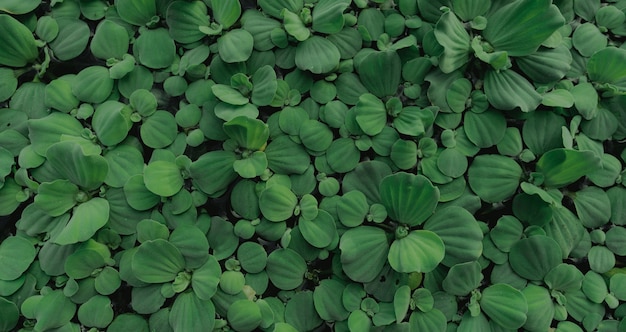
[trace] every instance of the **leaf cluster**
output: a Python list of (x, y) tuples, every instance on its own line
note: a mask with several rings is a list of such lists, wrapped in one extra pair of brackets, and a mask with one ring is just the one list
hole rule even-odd
[(626, 0), (255, 0), (62, 0), (6, 0), (0, 3), (0, 226), (5, 225), (0, 234), (0, 331), (391, 331), (626, 331), (626, 43)]

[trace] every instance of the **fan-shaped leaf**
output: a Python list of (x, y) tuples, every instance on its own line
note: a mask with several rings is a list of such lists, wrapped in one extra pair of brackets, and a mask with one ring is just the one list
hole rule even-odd
[(500, 155), (482, 155), (476, 157), (468, 170), (469, 183), (471, 188), (475, 192), (484, 200), (488, 202), (498, 202), (506, 199), (512, 196), (518, 188), (523, 172), (521, 167), (514, 160)]
[(542, 280), (548, 272), (561, 263), (561, 257), (559, 254), (560, 249), (557, 243), (547, 236), (538, 235), (528, 238), (522, 239), (512, 246), (509, 255), (509, 261), (513, 270), (522, 277), (531, 280)]
[(182, 271), (185, 265), (184, 257), (181, 253), (174, 245), (163, 239), (157, 239), (143, 242), (132, 257), (132, 271), (135, 277), (139, 280), (148, 283), (162, 283), (172, 281), (176, 278), (177, 274)]
[(387, 209), (390, 218), (400, 223), (406, 224), (410, 226), (416, 226), (424, 222), (434, 211), (438, 202), (439, 192), (426, 177), (419, 175), (413, 175), (403, 172), (385, 177), (380, 184), (380, 188), (381, 202)]
[(406, 237), (399, 238), (393, 241), (389, 250), (388, 259), (391, 266), (394, 270), (403, 273), (419, 272), (420, 273), (427, 273), (433, 270), (443, 259), (445, 254), (444, 243), (434, 232), (423, 230), (411, 231)]
[(497, 324), (506, 329), (517, 329), (524, 325), (527, 319), (528, 305), (524, 296), (520, 291), (507, 284), (496, 284), (488, 287), (483, 290), (480, 302), (481, 309)]
[(73, 214), (68, 223), (58, 235), (54, 239), (54, 243), (64, 245), (85, 241), (89, 239), (108, 222), (109, 216), (109, 205), (108, 201), (102, 198), (97, 197), (81, 204), (74, 210)]
[(376, 278), (387, 261), (389, 249), (389, 245), (386, 234), (382, 229), (369, 226), (363, 226), (351, 229), (342, 235), (339, 246), (341, 253), (341, 259), (342, 267), (347, 276), (353, 280), (359, 282), (369, 282)]
[(327, 39), (319, 36), (312, 36), (312, 37), (298, 44), (295, 51), (295, 63), (298, 68), (304, 71), (307, 70), (315, 74), (320, 74), (327, 73), (335, 69), (339, 65), (340, 55), (339, 51), (335, 45)]

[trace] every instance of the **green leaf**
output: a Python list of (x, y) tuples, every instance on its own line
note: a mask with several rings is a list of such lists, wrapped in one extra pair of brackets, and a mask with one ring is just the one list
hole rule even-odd
[(277, 184), (268, 187), (259, 195), (259, 206), (261, 211), (266, 218), (271, 221), (277, 222), (285, 220), (291, 217), (297, 204), (297, 198), (289, 188), (282, 185)]
[(565, 76), (571, 68), (572, 60), (572, 56), (569, 48), (564, 45), (561, 45), (555, 48), (541, 48), (536, 52), (526, 56), (516, 58), (516, 63), (524, 74), (526, 74), (533, 82), (542, 83), (549, 83), (557, 81)]
[[(245, 10), (240, 20), (243, 28), (251, 33), (253, 37), (255, 49), (261, 51), (268, 51), (275, 47), (271, 39), (271, 34), (274, 29), (281, 27), (281, 23), (278, 21), (264, 15), (260, 11), (252, 10)], [(280, 12), (283, 8), (275, 8), (279, 12), (273, 17), (280, 18)], [(278, 2), (269, 2), (273, 4)], [(266, 5), (268, 1), (265, 1)]]
[(86, 22), (72, 17), (58, 17), (56, 20), (59, 27), (59, 31), (57, 37), (48, 44), (48, 45), (58, 60), (65, 61), (73, 59), (79, 56), (87, 47), (89, 40), (89, 35), (91, 34), (89, 26)]
[(595, 24), (587, 22), (577, 26), (572, 35), (572, 43), (575, 49), (582, 55), (586, 57), (590, 57), (595, 53), (605, 48), (608, 43), (608, 39)]
[(331, 145), (333, 141), (333, 133), (327, 125), (319, 121), (315, 120), (306, 120), (300, 124), (299, 136), (301, 140), (303, 145), (308, 149), (314, 151), (322, 152), (327, 150)]
[(356, 310), (351, 312), (348, 320), (348, 329), (351, 331), (368, 331), (372, 328), (372, 324), (371, 319), (364, 311), (360, 310)]
[[(620, 126), (620, 122), (614, 113), (603, 107), (598, 107), (595, 117), (589, 120), (584, 120), (581, 124), (581, 128), (584, 134), (590, 138), (601, 141), (610, 140), (614, 135)], [(582, 139), (577, 139), (580, 147)]]
[(584, 231), (584, 227), (575, 215), (568, 209), (562, 206), (556, 205), (552, 205), (552, 221), (542, 227), (546, 232), (547, 235), (556, 241), (561, 249), (562, 257), (564, 259), (569, 256), (572, 251), (579, 243), (583, 237)]
[(209, 300), (216, 293), (222, 270), (219, 264), (214, 256), (209, 256), (209, 259), (201, 266), (193, 271), (191, 283), (193, 290), (197, 297), (202, 300)]
[(614, 294), (616, 298), (623, 301), (626, 297), (626, 275), (618, 273), (618, 274), (613, 275), (610, 279), (610, 291)]
[(446, 292), (456, 296), (467, 296), (470, 292), (479, 287), (483, 277), (480, 264), (476, 261), (472, 261), (453, 265), (442, 282), (442, 287)]
[(79, 242), (83, 242), (91, 238), (100, 229), (106, 224), (109, 218), (109, 202), (102, 198), (97, 197), (77, 206), (67, 225), (63, 229), (53, 240), (55, 244), (65, 245)]
[(285, 31), (290, 35), (300, 42), (304, 41), (310, 37), (311, 33), (309, 29), (305, 26), (300, 17), (296, 13), (291, 12), (287, 9), (283, 9), (281, 12), (281, 16), (283, 17)]
[(606, 237), (605, 244), (607, 248), (617, 255), (623, 256), (626, 251), (626, 237), (626, 228), (619, 226), (617, 226), (610, 229), (606, 232)]
[(434, 114), (429, 110), (420, 108), (416, 106), (408, 106), (403, 108), (399, 115), (393, 119), (393, 126), (398, 132), (398, 133), (415, 137), (420, 136), (430, 129), (434, 122)]
[(550, 150), (557, 148), (563, 147), (561, 134), (561, 127), (566, 125), (565, 119), (553, 112), (533, 112), (530, 116), (524, 123), (522, 130), (523, 141), (536, 156), (541, 155)]
[(327, 321), (342, 321), (348, 319), (349, 313), (342, 304), (342, 296), (346, 287), (345, 284), (335, 279), (324, 279), (315, 288), (313, 294), (314, 305), (319, 317)]
[(287, 136), (281, 136), (274, 139), (270, 142), (265, 150), (269, 168), (274, 172), (280, 174), (301, 174), (306, 171), (310, 164), (310, 156), (304, 149), (302, 146), (294, 142)]
[(146, 25), (152, 21), (153, 17), (157, 15), (155, 0), (116, 0), (115, 4), (120, 17), (125, 21), (131, 24), (138, 26)]
[(609, 198), (605, 191), (596, 187), (590, 186), (576, 192), (573, 199), (577, 215), (584, 226), (588, 228), (598, 228), (609, 222), (611, 207)]
[(491, 0), (484, 1), (478, 0), (464, 1), (466, 0), (452, 0), (452, 7), (455, 13), (464, 21), (470, 21), (476, 17), (483, 15), (488, 11), (491, 6)]
[(135, 175), (142, 174), (144, 167), (144, 158), (140, 151), (136, 148), (130, 145), (120, 144), (106, 152), (104, 156), (109, 166), (109, 171), (105, 179), (105, 183), (110, 186), (118, 188), (123, 187), (130, 178)]
[(211, 86), (211, 90), (216, 97), (222, 101), (232, 105), (245, 105), (248, 103), (248, 99), (242, 95), (239, 91), (229, 86), (221, 84), (216, 84)]
[(275, 250), (268, 255), (266, 270), (270, 280), (277, 288), (284, 290), (292, 290), (299, 286), (303, 281), (304, 275), (307, 270), (307, 266), (305, 261), (298, 253), (291, 249), (285, 248)]
[(0, 7), (0, 11), (3, 11), (7, 13), (17, 15), (26, 14), (32, 11), (38, 7), (42, 0), (38, 0), (18, 1), (11, 0), (3, 3)]
[(140, 128), (140, 136), (143, 143), (149, 147), (156, 149), (163, 148), (173, 143), (178, 133), (174, 115), (166, 111), (159, 110), (145, 119)]
[(78, 120), (66, 114), (56, 112), (40, 119), (30, 119), (28, 122), (29, 136), (33, 148), (36, 153), (44, 157), (48, 148), (55, 143), (59, 142), (63, 136), (80, 136), (82, 131), (82, 126)]
[(367, 93), (360, 96), (355, 108), (356, 120), (363, 132), (371, 136), (379, 134), (386, 125), (387, 119), (387, 112), (383, 103), (379, 98), (372, 94)]
[(182, 271), (185, 265), (184, 257), (176, 246), (163, 239), (156, 239), (142, 243), (132, 257), (132, 273), (138, 280), (148, 283), (161, 283), (173, 281), (181, 270)]
[(543, 174), (544, 178), (544, 185), (548, 187), (563, 187), (576, 181), (587, 173), (588, 169), (593, 169), (600, 166), (600, 159), (596, 154), (591, 151), (581, 151), (565, 149), (554, 149), (547, 152), (541, 157), (537, 163), (537, 171)]
[(146, 187), (143, 174), (136, 174), (138, 175), (131, 176), (123, 186), (123, 190), (127, 204), (133, 209), (140, 211), (146, 211), (157, 205), (161, 200), (161, 196), (155, 194)]
[(264, 152), (260, 151), (256, 151), (244, 159), (235, 160), (233, 164), (233, 169), (243, 178), (254, 178), (262, 175), (266, 171), (268, 164), (266, 156)]
[(229, 31), (218, 39), (218, 49), (220, 57), (223, 61), (227, 63), (242, 62), (247, 60), (252, 53), (254, 42), (253, 36), (248, 31), (241, 29), (234, 29)]
[(443, 259), (445, 254), (444, 242), (434, 232), (425, 230), (416, 230), (410, 232), (406, 237), (398, 238), (392, 243), (389, 250), (388, 259), (392, 268), (397, 271), (403, 273), (409, 273), (413, 272), (424, 273), (432, 272)]
[(103, 328), (107, 327), (112, 322), (114, 314), (110, 299), (107, 296), (97, 295), (92, 297), (78, 308), (78, 318), (81, 324), (88, 327)]
[(215, 325), (215, 308), (213, 303), (209, 300), (201, 300), (192, 292), (184, 292), (176, 297), (171, 309), (169, 316), (169, 321), (170, 325), (174, 331), (192, 331), (196, 330), (203, 331), (212, 331)]
[(444, 314), (439, 310), (435, 308), (435, 309), (425, 312), (417, 310), (412, 312), (409, 319), (409, 325), (411, 331), (446, 331), (446, 318)]
[(504, 252), (509, 252), (512, 245), (516, 243), (522, 236), (523, 230), (523, 226), (519, 220), (514, 217), (510, 216), (504, 216), (499, 218), (495, 226), (491, 229), (490, 233), (491, 239), (498, 249)]
[(111, 267), (107, 266), (96, 276), (94, 286), (96, 290), (99, 294), (107, 296), (113, 294), (121, 285), (121, 279), (118, 270)]
[(211, 151), (203, 155), (191, 164), (189, 171), (194, 185), (207, 194), (212, 195), (222, 192), (233, 180), (237, 178), (237, 174), (233, 169), (232, 165), (236, 159), (234, 152), (224, 151)]
[(4, 267), (0, 272), (0, 280), (10, 281), (19, 278), (30, 266), (37, 254), (36, 250), (31, 242), (26, 238), (18, 236), (9, 236), (0, 243), (0, 264)]
[(140, 29), (140, 34), (133, 45), (133, 54), (140, 63), (148, 68), (155, 69), (167, 68), (173, 63), (176, 55), (176, 47), (174, 41), (170, 36), (168, 31), (164, 28), (159, 28), (155, 29)]
[(529, 0), (522, 0), (509, 3), (501, 7), (494, 12), (487, 16), (488, 22), (486, 29), (482, 33), (483, 37), (498, 51), (506, 51), (511, 56), (522, 56), (530, 54), (536, 51), (541, 44), (553, 34), (553, 33), (564, 25), (565, 21), (557, 6), (552, 4), (550, 0), (543, 0), (539, 1)]
[(626, 50), (613, 47), (607, 47), (597, 52), (590, 57), (586, 67), (591, 81), (599, 83), (607, 83), (622, 89), (626, 88), (626, 66), (624, 62), (626, 58)]
[(270, 104), (275, 96), (278, 88), (278, 83), (276, 79), (276, 73), (272, 67), (268, 65), (265, 65), (258, 69), (257, 69), (252, 77), (253, 88), (251, 96), (251, 101), (258, 106), (266, 106)]
[(349, 138), (339, 138), (333, 141), (326, 152), (326, 157), (328, 164), (333, 171), (340, 173), (347, 173), (355, 168), (360, 160), (360, 152), (357, 148), (354, 141)]
[(80, 101), (94, 103), (102, 103), (107, 99), (113, 90), (114, 82), (111, 78), (108, 69), (102, 66), (91, 66), (80, 71), (72, 81), (72, 92)]
[(184, 183), (180, 170), (176, 164), (166, 161), (154, 161), (147, 165), (144, 170), (144, 181), (146, 188), (155, 194), (160, 196), (167, 197), (172, 196), (178, 192), (182, 187)]
[(558, 244), (552, 239), (546, 236), (538, 235), (520, 240), (512, 246), (509, 255), (509, 261), (513, 270), (522, 277), (531, 280), (541, 280), (554, 268), (561, 263), (560, 248)]
[(384, 33), (384, 16), (382, 12), (376, 8), (365, 8), (361, 10), (357, 19), (357, 24), (363, 40), (367, 41), (366, 42), (378, 40), (380, 36)]
[(541, 102), (542, 98), (535, 90), (531, 84), (523, 77), (511, 69), (501, 71), (487, 70), (484, 83), (484, 87), (485, 93), (491, 105), (500, 110), (512, 110), (518, 107), (524, 112), (529, 112), (534, 111)]
[(303, 8), (304, 2), (303, 0), (279, 0), (275, 1), (271, 0), (260, 0), (258, 4), (265, 13), (276, 18), (280, 18), (280, 13), (283, 8), (285, 8), (292, 12), (297, 13)]
[(517, 329), (524, 325), (527, 319), (528, 305), (524, 296), (520, 291), (507, 284), (495, 284), (483, 289), (481, 298), (479, 302), (483, 312), (490, 317), (492, 321), (506, 329)]
[(239, 1), (231, 0), (225, 1), (211, 1), (211, 6), (213, 14), (214, 19), (226, 29), (230, 28), (234, 24), (236, 23), (239, 18), (241, 14), (241, 5)]
[(493, 203), (502, 201), (510, 197), (516, 192), (523, 174), (522, 169), (517, 162), (507, 157), (498, 155), (480, 155), (475, 158), (468, 170), (469, 183), (472, 190), (478, 194), (482, 200)]
[(369, 226), (363, 226), (350, 229), (341, 236), (339, 247), (341, 251), (341, 257), (342, 269), (350, 279), (359, 282), (369, 282), (375, 279), (381, 271), (388, 259), (389, 245), (386, 234), (382, 229)]
[(90, 49), (92, 54), (99, 59), (106, 60), (112, 58), (120, 59), (128, 52), (130, 41), (127, 30), (122, 26), (111, 20), (105, 19), (99, 23), (97, 27), (90, 43)]
[[(207, 14), (207, 5), (202, 1), (173, 1), (167, 8), (167, 12), (165, 16), (170, 35), (176, 42), (187, 44), (193, 43), (199, 41), (207, 35), (199, 29), (201, 27), (208, 27), (210, 24), (209, 17)], [(229, 1), (223, 1), (224, 5)]]
[(468, 100), (472, 91), (472, 84), (468, 79), (464, 78), (460, 78), (452, 82), (446, 94), (446, 100), (451, 110), (456, 113), (460, 113), (464, 111)]
[(439, 196), (439, 192), (426, 177), (419, 175), (414, 175), (402, 172), (385, 177), (380, 184), (380, 190), (381, 202), (386, 208), (390, 218), (397, 222), (411, 226), (415, 226), (419, 225), (432, 215), (436, 207)]
[(314, 330), (323, 323), (320, 317), (317, 315), (314, 303), (314, 293), (308, 290), (297, 293), (287, 301), (284, 312), (285, 318), (285, 322), (294, 327), (298, 331), (310, 331)]
[(555, 290), (565, 292), (579, 290), (582, 284), (583, 274), (574, 266), (569, 264), (561, 263), (549, 271), (547, 275), (545, 276), (544, 281), (549, 288)]
[(17, 324), (20, 318), (20, 314), (16, 304), (2, 297), (0, 300), (0, 331), (11, 331)]
[(127, 136), (132, 124), (130, 117), (131, 110), (126, 105), (116, 101), (107, 101), (98, 106), (95, 111), (92, 118), (92, 126), (101, 143), (108, 146), (113, 146), (123, 141)]
[(77, 194), (79, 194), (79, 188), (68, 180), (59, 179), (52, 182), (45, 182), (40, 184), (38, 188), (38, 192), (34, 200), (35, 205), (40, 209), (44, 211), (49, 215), (55, 217), (62, 215), (73, 207), (76, 203)]
[(312, 27), (316, 32), (328, 34), (335, 34), (339, 32), (343, 29), (345, 20), (343, 14), (343, 13), (350, 4), (351, 2), (348, 0), (335, 1), (331, 0), (322, 0), (315, 4), (312, 14)]
[(27, 27), (11, 16), (4, 14), (0, 14), (0, 29), (4, 32), (0, 37), (0, 51), (0, 64), (5, 66), (16, 67), (23, 67), (36, 59), (39, 53), (33, 34), (29, 31)]
[(434, 32), (435, 37), (439, 43), (444, 48), (444, 52), (441, 56), (439, 65), (442, 72), (446, 73), (450, 73), (463, 66), (469, 60), (470, 42), (470, 36), (463, 25), (452, 11), (447, 11), (441, 15), (435, 27)]
[(80, 145), (70, 141), (56, 143), (48, 148), (46, 152), (47, 159), (51, 166), (65, 178), (80, 187), (86, 190), (93, 190), (98, 188), (104, 181), (108, 172), (108, 164), (105, 158), (99, 155), (86, 155)]
[(569, 108), (573, 106), (575, 102), (574, 97), (570, 91), (563, 89), (556, 89), (543, 95), (542, 104), (549, 107), (556, 107)]
[(235, 140), (240, 147), (250, 150), (259, 150), (266, 145), (269, 135), (269, 127), (262, 121), (257, 119), (253, 119), (243, 116), (239, 116), (223, 124), (224, 132), (231, 138)]
[(0, 101), (5, 101), (9, 99), (13, 94), (16, 90), (18, 86), (18, 81), (15, 75), (14, 71), (8, 68), (0, 68), (0, 91), (2, 91), (0, 94)]
[(445, 249), (445, 256), (442, 261), (442, 264), (451, 267), (456, 264), (477, 260), (482, 255), (482, 244), (483, 234), (478, 223), (472, 214), (462, 207), (456, 206), (450, 206), (439, 210), (424, 224), (423, 229), (431, 231), (438, 235), (444, 243)]
[(337, 205), (337, 214), (341, 223), (347, 227), (355, 227), (360, 225), (364, 220), (369, 210), (369, 206), (365, 195), (359, 191), (353, 190), (343, 195)]
[(418, 147), (416, 143), (412, 141), (399, 139), (392, 145), (391, 149), (390, 158), (399, 169), (403, 170), (407, 170), (413, 168), (416, 164), (418, 157)]
[(332, 71), (339, 65), (340, 57), (339, 51), (335, 45), (327, 39), (320, 36), (313, 36), (297, 45), (295, 52), (295, 63), (298, 68), (304, 71), (309, 71), (315, 74), (324, 74)]
[(113, 332), (121, 332), (127, 330), (139, 331), (144, 332), (148, 332), (149, 330), (148, 323), (145, 318), (136, 314), (127, 313), (116, 316), (111, 324), (107, 329), (108, 331)]
[(157, 110), (158, 104), (156, 97), (152, 92), (147, 89), (138, 89), (133, 91), (129, 98), (129, 103), (132, 109), (136, 112), (143, 117), (149, 117), (155, 114)]
[(346, 193), (353, 190), (357, 190), (364, 193), (369, 203), (380, 203), (380, 198), (379, 185), (383, 178), (392, 173), (390, 167), (386, 164), (380, 161), (366, 161), (358, 164), (353, 171), (346, 174), (342, 183), (342, 190)]
[(61, 290), (56, 290), (43, 295), (38, 302), (34, 313), (34, 317), (37, 321), (34, 327), (35, 330), (42, 331), (61, 327), (67, 324), (74, 317), (76, 310), (76, 305), (65, 296)]
[(437, 159), (437, 166), (444, 175), (454, 177), (452, 178), (457, 178), (463, 175), (467, 169), (467, 157), (461, 153), (458, 149), (454, 148), (447, 148), (440, 153)]
[(384, 51), (380, 52), (374, 51), (364, 56), (362, 60), (355, 65), (362, 83), (371, 93), (380, 98), (395, 95), (401, 80), (401, 60), (399, 55), (394, 51)]
[(616, 261), (615, 255), (607, 248), (603, 246), (594, 246), (589, 250), (588, 255), (589, 265), (592, 271), (599, 273), (605, 273), (614, 268)]
[(597, 303), (602, 303), (609, 292), (608, 287), (605, 281), (601, 275), (593, 271), (588, 271), (585, 275), (582, 284), (582, 291), (592, 302)]
[(470, 141), (480, 148), (487, 148), (497, 144), (503, 139), (506, 131), (506, 120), (504, 116), (501, 112), (489, 110), (481, 113), (466, 112), (464, 118), (464, 127), (466, 135)]
[(204, 264), (208, 258), (209, 244), (205, 233), (197, 227), (193, 225), (179, 225), (172, 232), (169, 238), (169, 242), (178, 248), (185, 259), (185, 268), (192, 269), (198, 268)]
[(227, 318), (232, 328), (237, 331), (252, 331), (258, 327), (261, 323), (263, 318), (258, 304), (248, 299), (241, 299), (232, 303), (228, 309)]
[(208, 238), (210, 247), (213, 251), (211, 252), (216, 259), (221, 260), (230, 256), (236, 251), (240, 239), (234, 234), (234, 227), (232, 223), (219, 217), (211, 217), (211, 226), (209, 230)]
[(334, 218), (327, 212), (323, 210), (319, 210), (317, 216), (311, 220), (301, 217), (298, 222), (299, 227), (302, 235), (308, 243), (317, 248), (324, 248), (330, 245), (335, 237), (337, 231)]

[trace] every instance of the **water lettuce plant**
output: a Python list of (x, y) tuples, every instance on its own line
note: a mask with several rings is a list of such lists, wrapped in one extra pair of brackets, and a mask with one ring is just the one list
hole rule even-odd
[(0, 8), (0, 331), (495, 331), (626, 331), (626, 316), (626, 2), (622, 0), (95, 0), (4, 0)]

